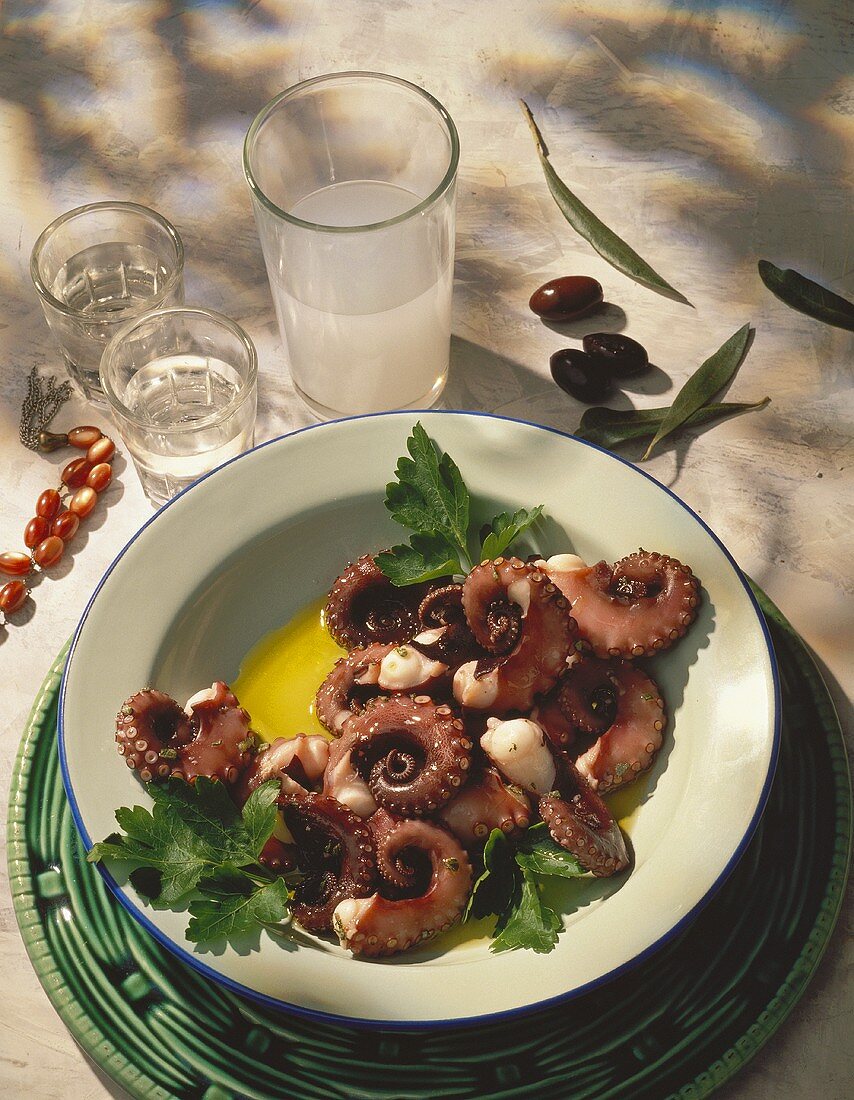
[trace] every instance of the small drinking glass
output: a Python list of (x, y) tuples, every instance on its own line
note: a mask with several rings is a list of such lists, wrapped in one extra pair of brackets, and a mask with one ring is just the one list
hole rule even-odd
[(40, 234), (31, 254), (31, 273), (47, 322), (60, 346), (69, 375), (87, 399), (103, 403), (98, 367), (105, 347), (122, 323), (150, 309), (182, 304), (184, 248), (175, 228), (154, 210), (129, 202), (101, 202), (76, 208), (59, 217)]
[(122, 325), (104, 352), (100, 370), (101, 384), (120, 434), (133, 460), (146, 495), (158, 507), (207, 472), (253, 446), (257, 400), (257, 357), (255, 347), (243, 329), (226, 317), (209, 310), (186, 307), (151, 311)]
[(459, 145), (455, 124), (441, 104), (424, 90), (404, 80), (383, 74), (351, 72), (314, 78), (292, 87), (267, 104), (252, 123), (244, 145), (244, 164), (281, 335), (287, 347), (292, 378), (298, 393), (318, 417), (433, 405), (442, 390), (448, 371), (453, 273), (455, 192)]

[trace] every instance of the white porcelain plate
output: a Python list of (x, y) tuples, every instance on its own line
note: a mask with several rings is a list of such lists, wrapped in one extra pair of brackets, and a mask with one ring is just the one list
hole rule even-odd
[[(651, 664), (670, 714), (665, 743), (634, 810), (623, 820), (635, 856), (632, 871), (616, 880), (584, 880), (571, 885), (558, 947), (548, 956), (522, 951), (493, 955), (487, 938), (453, 938), (380, 962), (356, 960), (332, 943), (305, 939), (289, 949), (265, 934), (255, 951), (200, 952), (184, 938), (187, 913), (154, 910), (129, 886), (104, 875), (121, 903), (163, 944), (205, 974), (239, 992), (289, 1010), (399, 1026), (468, 1021), (527, 1009), (581, 993), (638, 962), (682, 929), (730, 873), (751, 835), (767, 797), (778, 748), (776, 681), (768, 634), (746, 583), (723, 545), (679, 499), (631, 465), (574, 438), (527, 423), (468, 413), (428, 412), (418, 415), (431, 437), (456, 460), (476, 502), (477, 523), (502, 510), (544, 503), (547, 517), (534, 536), (533, 547), (541, 553), (576, 552), (590, 562), (618, 559), (642, 547), (673, 555), (691, 566), (703, 584), (700, 615), (683, 640)], [(59, 736), (64, 782), (85, 846), (115, 831), (114, 808), (148, 802), (147, 795), (114, 749), (114, 717), (124, 698), (151, 684), (182, 700), (214, 679), (234, 680), (244, 655), (265, 635), (325, 592), (347, 561), (402, 537), (382, 506), (383, 494), (416, 415), (393, 413), (317, 425), (261, 446), (214, 472), (162, 509), (129, 543), (104, 576), (77, 629), (62, 686)]]

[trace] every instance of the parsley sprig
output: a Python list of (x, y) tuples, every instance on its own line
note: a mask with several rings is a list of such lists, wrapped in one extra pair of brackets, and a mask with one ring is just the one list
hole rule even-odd
[[(471, 497), (455, 462), (432, 441), (419, 421), (414, 426), (406, 444), (409, 455), (399, 458), (395, 472), (397, 480), (387, 484), (385, 505), (394, 520), (412, 533), (408, 544), (400, 544), (375, 556), (378, 566), (394, 585), (400, 587), (446, 576), (467, 574), (477, 562), (500, 555), (542, 514), (542, 505), (529, 510), (519, 509), (512, 516), (503, 512), (486, 525), (487, 533), (482, 542), (470, 534)], [(476, 543), (478, 551), (472, 556), (470, 547)]]
[(139, 806), (119, 808), (114, 816), (124, 833), (116, 833), (93, 846), (86, 858), (91, 862), (113, 859), (131, 865), (130, 879), (140, 893), (158, 907), (173, 908), (187, 902), (190, 915), (186, 936), (192, 942), (210, 944), (255, 932), (260, 927), (279, 927), (288, 917), (288, 887), (284, 879), (273, 875), (257, 861), (274, 828), (280, 783), (274, 779), (256, 788), (239, 812), (223, 784), (200, 776), (192, 785), (175, 778), (164, 784), (149, 784), (145, 787), (154, 804), (151, 810)]
[(540, 953), (548, 953), (555, 947), (562, 923), (558, 914), (543, 901), (540, 894), (548, 877), (571, 878), (583, 876), (586, 872), (572, 855), (554, 842), (543, 822), (531, 827), (519, 837), (511, 841), (500, 829), (494, 829), (487, 840), (483, 854), (483, 871), (474, 884), (465, 914), (465, 919), (479, 919), (493, 914), (498, 916), (491, 948), (494, 952), (524, 948)]

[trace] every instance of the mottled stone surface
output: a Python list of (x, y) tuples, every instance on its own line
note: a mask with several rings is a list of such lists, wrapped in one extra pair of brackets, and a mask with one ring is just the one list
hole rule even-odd
[[(692, 369), (747, 320), (756, 325), (755, 345), (729, 393), (732, 401), (772, 397), (769, 408), (662, 447), (645, 468), (694, 507), (812, 645), (847, 724), (851, 713), (851, 336), (792, 312), (766, 292), (755, 272), (760, 256), (800, 271), (851, 297), (850, 204), (854, 148), (851, 31), (845, 5), (832, 0), (766, 0), (682, 5), (665, 0), (459, 3), (442, 0), (361, 0), (335, 5), (286, 0), (245, 3), (164, 0), (12, 2), (0, 9), (0, 549), (16, 547), (37, 495), (67, 458), (32, 456), (15, 439), (24, 378), (31, 367), (60, 368), (29, 279), (29, 252), (38, 233), (56, 214), (83, 202), (125, 197), (156, 207), (177, 225), (187, 248), (187, 299), (222, 310), (246, 326), (260, 353), (259, 441), (311, 421), (290, 386), (241, 168), (241, 141), (254, 113), (272, 94), (305, 77), (345, 68), (386, 70), (424, 85), (445, 103), (459, 126), (461, 141), (453, 358), (445, 405), (498, 412), (573, 431), (583, 409), (549, 381), (548, 356), (592, 329), (589, 321), (547, 328), (525, 308), (532, 289), (561, 274), (586, 273), (602, 282), (608, 305), (594, 326), (628, 332), (646, 345), (658, 371), (627, 386), (614, 407), (668, 403)], [(133, 471), (118, 458), (116, 480), (74, 546), (0, 643), (3, 736), (0, 742), (0, 785), (5, 795), (18, 738), (39, 684), (106, 566), (150, 513)], [(850, 904), (817, 975), (793, 1017), (723, 1095), (758, 1100), (843, 1097), (851, 1081)], [(0, 908), (0, 1035), (0, 1094), (74, 1100), (116, 1091), (80, 1054), (42, 992), (23, 952), (5, 883)], [(568, 228), (546, 191), (527, 128), (515, 101), (527, 99), (543, 128), (557, 169), (588, 203), (693, 301), (692, 310), (643, 289), (613, 270)], [(62, 413), (56, 425), (107, 421), (79, 401)]]

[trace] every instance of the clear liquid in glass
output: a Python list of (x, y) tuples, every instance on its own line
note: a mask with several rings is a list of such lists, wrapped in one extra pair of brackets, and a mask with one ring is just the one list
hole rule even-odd
[(154, 360), (135, 373), (125, 390), (123, 402), (136, 419), (132, 450), (134, 461), (146, 494), (156, 503), (164, 503), (201, 476), (252, 446), (255, 414), (254, 399), (245, 399), (228, 418), (215, 423), (205, 423), (229, 406), (240, 390), (241, 380), (237, 370), (221, 359), (189, 354), (171, 354)]
[(98, 368), (104, 348), (119, 324), (153, 306), (170, 274), (152, 250), (142, 245), (117, 241), (94, 245), (75, 254), (62, 266), (49, 289), (54, 297), (85, 317), (85, 323), (64, 326), (60, 340), (71, 377), (80, 380), (87, 393), (100, 391)]

